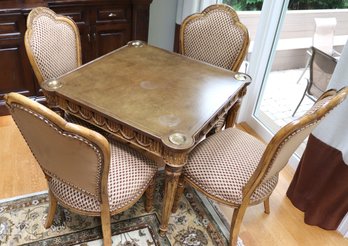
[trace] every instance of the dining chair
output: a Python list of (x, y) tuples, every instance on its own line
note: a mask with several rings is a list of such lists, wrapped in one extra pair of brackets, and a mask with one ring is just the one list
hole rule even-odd
[(299, 102), (292, 115), (293, 116), (295, 115), (302, 102), (306, 96), (313, 101), (316, 101), (326, 89), (331, 78), (337, 63), (336, 58), (312, 46), (310, 50), (309, 73), (310, 71), (309, 79), (307, 79), (307, 84), (302, 96)]
[[(228, 5), (222, 4), (215, 4), (208, 7), (201, 12), (191, 15), (184, 19), (180, 28), (179, 43), (179, 53), (188, 57), (208, 63), (219, 67), (237, 72), (239, 69), (247, 53), (250, 40), (247, 28), (241, 23), (235, 10)], [(221, 118), (218, 123), (210, 134), (220, 131), (223, 127), (225, 123), (225, 118)]]
[(266, 214), (270, 213), (269, 199), (278, 182), (279, 173), (287, 163), (291, 155), (322, 119), (329, 112), (342, 102), (348, 96), (348, 86), (338, 91), (334, 90), (329, 90), (324, 93), (306, 114), (283, 127), (277, 132), (267, 145), (256, 138), (243, 131), (236, 128), (228, 128), (207, 138), (200, 143), (191, 153), (180, 177), (172, 212), (176, 211), (178, 206), (179, 200), (183, 192), (185, 184), (190, 185), (208, 197), (223, 204), (230, 206), (234, 208), (231, 224), (230, 233), (230, 245), (237, 245), (237, 240), (241, 224), (247, 207), (261, 203), (264, 203), (264, 210)]
[(25, 35), (25, 46), (28, 57), (39, 84), (48, 79), (56, 78), (76, 68), (82, 64), (80, 36), (78, 28), (74, 21), (68, 17), (58, 15), (53, 11), (45, 7), (37, 7), (30, 12), (27, 19), (27, 29)]
[(238, 71), (247, 53), (249, 44), (249, 36), (247, 28), (241, 23), (235, 10), (230, 6), (223, 4), (216, 4), (208, 7), (200, 13), (191, 15), (184, 19), (180, 28), (179, 43), (180, 41), (179, 52), (184, 55), (210, 64), (234, 71)]
[[(49, 79), (54, 79), (64, 74), (73, 70), (82, 65), (80, 36), (78, 28), (74, 21), (68, 17), (62, 15), (58, 15), (50, 9), (45, 7), (35, 7), (29, 14), (27, 20), (27, 30), (25, 34), (25, 46), (28, 57), (40, 86), (45, 81)], [(100, 129), (87, 122), (76, 117), (70, 114), (66, 113), (52, 105), (50, 101), (47, 99), (48, 106), (57, 113), (64, 117), (67, 121), (82, 125), (93, 130), (103, 133)]]
[(154, 181), (157, 168), (157, 164), (127, 146), (116, 141), (111, 138), (107, 139), (98, 133), (82, 126), (67, 122), (61, 117), (48, 108), (17, 93), (10, 93), (5, 96), (6, 103), (15, 122), (46, 177), (48, 183), (49, 207), (45, 228), (49, 228), (52, 224), (58, 203), (64, 207), (78, 214), (101, 217), (101, 222), (104, 245), (111, 245), (111, 239), (110, 216), (128, 209), (140, 199), (144, 192), (146, 192), (145, 210), (150, 211), (153, 205)]

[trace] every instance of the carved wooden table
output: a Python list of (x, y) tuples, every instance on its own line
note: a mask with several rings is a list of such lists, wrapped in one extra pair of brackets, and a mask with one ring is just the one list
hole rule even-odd
[(115, 138), (145, 153), (156, 160), (165, 164), (165, 193), (160, 230), (162, 236), (166, 232), (179, 177), (190, 152), (199, 142), (215, 125), (221, 117), (227, 116), (226, 125), (232, 126), (247, 86), (251, 81), (250, 77), (244, 74), (236, 73), (190, 59), (186, 57), (147, 45), (139, 41), (132, 41), (126, 46), (114, 51), (54, 80), (46, 81), (42, 86), (50, 106), (56, 106), (97, 126), (113, 134)]

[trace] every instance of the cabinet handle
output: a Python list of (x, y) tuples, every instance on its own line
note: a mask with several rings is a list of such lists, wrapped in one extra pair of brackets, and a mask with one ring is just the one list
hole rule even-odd
[(112, 17), (116, 17), (118, 15), (115, 13), (111, 13), (107, 16)]
[(93, 33), (93, 38), (95, 42), (96, 40), (96, 33)]
[(87, 34), (88, 42), (92, 41), (91, 40), (90, 35), (89, 33)]

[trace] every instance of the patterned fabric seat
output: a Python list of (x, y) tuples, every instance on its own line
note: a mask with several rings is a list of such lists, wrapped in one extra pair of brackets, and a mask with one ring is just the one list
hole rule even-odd
[(10, 93), (5, 96), (6, 103), (13, 118), (46, 177), (49, 189), (49, 208), (45, 227), (48, 228), (52, 225), (58, 202), (63, 206), (77, 213), (101, 217), (104, 245), (111, 245), (111, 239), (110, 216), (121, 212), (129, 208), (140, 199), (144, 192), (146, 193), (145, 210), (149, 212), (153, 206), (154, 181), (157, 168), (157, 164), (129, 147), (117, 142), (113, 139), (107, 139), (102, 135), (86, 127), (68, 122), (53, 111), (38, 103), (17, 93)]
[[(109, 139), (111, 150), (111, 158), (109, 175), (108, 180), (108, 188), (110, 212), (116, 211), (129, 205), (134, 204), (145, 191), (149, 184), (149, 183), (156, 173), (158, 168), (156, 164), (134, 150), (124, 145), (119, 143), (112, 139)], [(101, 211), (101, 206), (100, 201), (89, 195), (53, 177), (49, 182), (49, 187), (56, 197), (58, 197), (68, 206), (82, 211), (100, 213)]]
[[(184, 172), (186, 177), (193, 183), (198, 185), (207, 192), (217, 198), (236, 205), (240, 205), (243, 199), (242, 190), (249, 180), (252, 175), (255, 171), (263, 155), (266, 145), (252, 136), (236, 128), (229, 128), (221, 132), (214, 134), (192, 151), (189, 157), (188, 164), (184, 166)], [(261, 202), (273, 192), (278, 180), (278, 173), (257, 187), (250, 200), (250, 204), (257, 204)], [(205, 163), (204, 167), (201, 163)]]
[(269, 204), (269, 198), (276, 186), (278, 179), (279, 172), (284, 168), (291, 156), (303, 141), (326, 115), (346, 98), (348, 94), (348, 86), (338, 91), (334, 90), (327, 90), (306, 114), (283, 127), (278, 131), (267, 145), (265, 145), (254, 137), (243, 131), (233, 128), (229, 128), (210, 136), (201, 142), (192, 151), (184, 168), (178, 184), (177, 193), (172, 210), (174, 213), (177, 209), (179, 200), (183, 192), (185, 183), (189, 184), (210, 198), (234, 208), (230, 232), (230, 245), (237, 246), (237, 238), (244, 215), (248, 206), (258, 204), (263, 202), (267, 215), (270, 211)]

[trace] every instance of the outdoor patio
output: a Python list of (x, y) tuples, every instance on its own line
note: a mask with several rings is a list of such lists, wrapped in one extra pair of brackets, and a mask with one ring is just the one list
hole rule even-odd
[(266, 86), (264, 90), (262, 100), (260, 106), (260, 117), (267, 117), (266, 122), (271, 122), (270, 127), (273, 131), (277, 131), (281, 127), (298, 117), (302, 115), (313, 105), (313, 101), (306, 97), (304, 99), (293, 118), (292, 115), (303, 94), (306, 87), (306, 79), (309, 75), (309, 71), (307, 69), (306, 73), (301, 80), (297, 83), (303, 69), (293, 69), (289, 70), (275, 71), (270, 73)]

